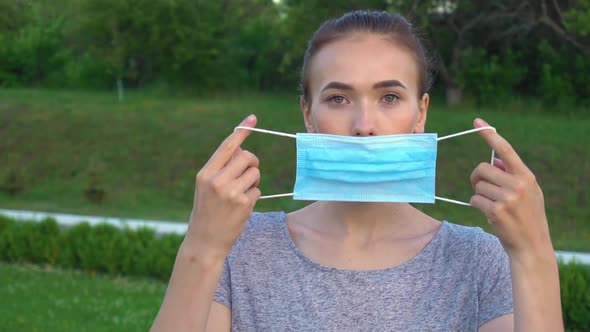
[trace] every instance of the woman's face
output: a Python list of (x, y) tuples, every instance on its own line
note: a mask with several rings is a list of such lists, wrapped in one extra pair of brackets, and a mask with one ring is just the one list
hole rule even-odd
[(311, 60), (309, 71), (309, 89), (311, 105), (302, 100), (301, 105), (308, 132), (355, 136), (367, 136), (410, 133), (423, 133), (426, 119), (429, 98), (427, 94), (419, 98), (418, 83), (419, 74), (416, 62), (406, 48), (395, 45), (390, 39), (375, 34), (357, 34), (325, 45)]

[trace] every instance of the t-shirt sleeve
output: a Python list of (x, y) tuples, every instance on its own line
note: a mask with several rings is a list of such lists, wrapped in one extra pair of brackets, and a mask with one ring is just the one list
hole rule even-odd
[(214, 296), (214, 301), (224, 305), (231, 309), (231, 286), (230, 273), (229, 258), (225, 259), (224, 267), (217, 289)]
[(512, 288), (509, 263), (508, 257), (501, 244), (497, 238), (490, 234), (484, 233), (478, 247), (478, 265), (477, 269), (478, 297), (479, 308), (478, 323), (478, 327), (493, 319), (508, 314), (513, 313), (513, 307)]

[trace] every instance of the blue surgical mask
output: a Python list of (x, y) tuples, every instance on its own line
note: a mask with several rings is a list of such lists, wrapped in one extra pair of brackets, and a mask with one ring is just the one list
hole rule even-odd
[[(297, 168), (295, 185), (293, 193), (261, 196), (261, 199), (287, 196), (292, 196), (296, 200), (346, 201), (363, 202), (388, 202), (433, 203), (437, 199), (468, 206), (468, 203), (435, 196), (435, 184), (437, 145), (438, 141), (487, 129), (496, 130), (492, 127), (482, 127), (438, 138), (436, 134), (403, 134), (363, 137), (310, 133), (299, 133), (295, 135), (255, 128), (239, 126), (235, 129), (243, 129), (296, 138), (297, 151)], [(495, 156), (492, 150), (492, 163)]]

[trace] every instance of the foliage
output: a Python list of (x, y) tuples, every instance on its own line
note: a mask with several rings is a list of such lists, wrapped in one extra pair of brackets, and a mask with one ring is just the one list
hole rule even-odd
[[(0, 0), (0, 86), (31, 86), (97, 89), (113, 89), (115, 85), (133, 88), (153, 87), (187, 91), (201, 95), (215, 91), (257, 91), (296, 90), (306, 42), (324, 20), (337, 17), (349, 11), (361, 9), (383, 10), (402, 13), (414, 22), (420, 35), (428, 43), (438, 75), (437, 89), (447, 89), (447, 97), (459, 100), (463, 94), (482, 102), (492, 100), (492, 90), (499, 88), (501, 93), (512, 91), (513, 95), (541, 96), (547, 104), (555, 104), (554, 96), (566, 94), (564, 104), (584, 104), (588, 99), (588, 76), (579, 74), (588, 69), (588, 52), (579, 54), (572, 50), (589, 50), (588, 23), (590, 1), (538, 3), (531, 0), (522, 2), (504, 0), (497, 2), (380, 0), (350, 0), (335, 2), (312, 0), (230, 0), (226, 1), (188, 0), (94, 0), (18, 1)], [(550, 49), (571, 54), (575, 61), (567, 61), (551, 55)], [(529, 84), (517, 84), (524, 74), (527, 81), (540, 82), (540, 89), (531, 89)], [(543, 58), (543, 65), (528, 59)], [(568, 83), (568, 77), (580, 82)]]
[[(166, 262), (164, 268), (159, 269), (154, 267), (151, 256), (158, 252), (153, 248), (159, 246), (166, 249), (166, 245), (161, 245), (161, 239), (156, 238), (155, 233), (152, 229), (146, 228), (142, 228), (137, 230), (125, 230), (123, 238), (126, 243), (124, 246), (128, 253), (121, 261), (121, 269), (123, 274), (128, 275), (150, 275), (151, 271), (158, 270), (163, 274), (167, 272), (166, 268), (170, 268), (170, 263)], [(171, 250), (175, 248), (172, 244), (168, 249)], [(174, 257), (175, 253), (164, 258)], [(177, 241), (176, 236), (172, 241)], [(166, 280), (167, 275), (162, 279)], [(146, 255), (147, 252), (151, 255)]]
[(130, 229), (121, 230), (114, 226), (106, 224), (101, 224), (93, 227), (86, 223), (81, 223), (66, 229), (59, 228), (54, 219), (48, 219), (39, 223), (29, 222), (16, 222), (2, 216), (0, 220), (0, 260), (8, 262), (25, 262), (70, 268), (81, 269), (92, 274), (101, 273), (107, 273), (115, 275), (132, 275), (153, 277), (163, 280), (168, 280), (182, 237), (170, 234), (158, 237), (149, 229), (130, 230)]
[(590, 37), (590, 0), (577, 0), (578, 6), (567, 11), (563, 14), (564, 18), (564, 24), (568, 30), (572, 31), (582, 37)]
[(566, 62), (570, 63), (570, 60), (565, 60), (560, 53), (553, 48), (547, 43), (544, 42), (539, 45), (539, 49), (541, 56), (541, 74), (538, 95), (547, 102), (555, 102), (555, 101), (573, 97), (574, 88), (571, 80), (567, 72), (563, 70)]
[(525, 77), (527, 68), (519, 64), (521, 57), (517, 54), (509, 49), (499, 55), (487, 55), (485, 49), (478, 48), (476, 49), (467, 49), (461, 52), (462, 62), (462, 68), (459, 72), (457, 80), (461, 87), (480, 104), (497, 105), (504, 103), (514, 92)]
[(561, 293), (563, 312), (564, 323), (568, 330), (579, 331), (585, 331), (590, 330), (590, 267), (574, 263), (566, 264), (562, 264), (559, 271), (560, 275)]
[(58, 247), (56, 239), (57, 233), (57, 223), (53, 220), (46, 220), (37, 225), (27, 223), (22, 225), (12, 222), (4, 222), (0, 236), (0, 247), (2, 250), (1, 258), (8, 261), (15, 262), (25, 262), (53, 264), (56, 260)]
[(45, 16), (42, 11), (43, 7), (39, 2), (23, 2), (23, 8), (16, 12), (22, 11), (22, 16), (15, 20), (21, 22), (17, 29), (13, 30), (9, 28), (0, 31), (0, 78), (0, 85), (7, 86), (27, 85), (32, 86), (44, 85), (48, 86), (59, 84), (61, 72), (60, 71), (69, 59), (69, 49), (65, 47), (64, 18), (60, 16)]
[(336, 1), (302, 0), (285, 1), (286, 11), (284, 19), (279, 27), (279, 31), (276, 36), (280, 39), (283, 53), (278, 69), (280, 74), (287, 76), (294, 87), (296, 82), (298, 82), (304, 53), (307, 46), (307, 42), (312, 36), (314, 32), (324, 20), (336, 18), (350, 11), (367, 9), (380, 10), (386, 10), (388, 1), (378, 0), (354, 0)]
[(575, 103), (576, 99), (583, 100), (590, 100), (590, 78), (586, 75), (580, 75), (579, 73), (590, 71), (590, 57), (573, 51), (569, 48), (564, 46), (556, 47), (551, 46), (548, 42), (542, 41), (538, 46), (539, 54), (538, 58), (540, 70), (539, 71), (540, 75), (536, 93), (545, 103), (549, 105), (563, 103), (571, 105)]

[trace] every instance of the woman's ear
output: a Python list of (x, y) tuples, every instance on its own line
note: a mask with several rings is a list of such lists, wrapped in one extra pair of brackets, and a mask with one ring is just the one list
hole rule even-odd
[(304, 122), (308, 133), (314, 133), (316, 132), (314, 127), (312, 123), (310, 109), (311, 103), (306, 101), (304, 97), (302, 95), (300, 98), (300, 107), (304, 118)]
[(414, 128), (414, 133), (424, 133), (425, 129), (425, 124), (427, 119), (427, 115), (429, 103), (429, 95), (426, 93), (424, 93), (420, 101), (419, 106), (419, 111), (418, 116), (415, 127)]

